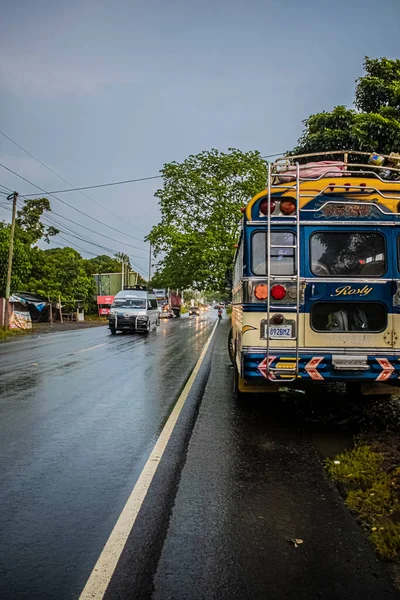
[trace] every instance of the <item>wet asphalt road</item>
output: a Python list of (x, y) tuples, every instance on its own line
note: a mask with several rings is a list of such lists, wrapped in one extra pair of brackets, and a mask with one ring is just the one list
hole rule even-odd
[[(177, 424), (104, 598), (138, 598), (158, 600), (243, 599), (390, 599), (397, 597), (385, 572), (330, 481), (326, 477), (309, 435), (270, 408), (267, 401), (236, 404), (232, 392), (232, 373), (226, 349), (229, 321), (220, 323)], [(132, 335), (110, 336), (105, 328), (42, 337), (37, 343), (32, 338), (0, 346), (0, 599), (77, 599), (175, 402), (213, 327), (214, 313), (198, 319), (181, 318), (166, 322), (148, 338)], [(305, 542), (295, 549), (290, 540), (299, 537)]]

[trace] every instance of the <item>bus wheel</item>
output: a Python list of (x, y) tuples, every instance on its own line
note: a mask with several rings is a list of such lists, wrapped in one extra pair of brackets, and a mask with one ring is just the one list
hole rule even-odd
[(233, 329), (231, 326), (228, 336), (228, 351), (229, 357), (231, 361), (232, 365), (235, 365), (234, 345), (233, 338)]

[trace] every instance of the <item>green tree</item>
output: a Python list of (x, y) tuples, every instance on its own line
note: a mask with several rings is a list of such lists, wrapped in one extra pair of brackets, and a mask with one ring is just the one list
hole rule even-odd
[(245, 153), (232, 148), (226, 153), (214, 149), (189, 157), (181, 163), (174, 162), (165, 164), (161, 172), (164, 180), (164, 187), (156, 192), (161, 210), (161, 222), (153, 228), (146, 239), (151, 242), (155, 258), (160, 257), (152, 283), (158, 287), (187, 288), (185, 287), (223, 289), (225, 271), (232, 263), (241, 215), (240, 210), (254, 194), (263, 189), (266, 184), (266, 166), (259, 153), (255, 151)]
[(50, 242), (50, 237), (57, 235), (59, 231), (56, 227), (46, 225), (41, 219), (44, 213), (51, 211), (50, 203), (47, 198), (40, 198), (36, 199), (29, 199), (25, 201), (23, 207), (17, 211), (16, 222), (16, 236), (24, 243), (31, 245), (37, 242), (38, 240), (43, 239), (48, 243)]
[[(30, 271), (31, 265), (29, 246), (24, 245), (17, 237), (14, 242), (13, 260), (11, 282), (11, 294), (20, 290)], [(0, 296), (4, 298), (5, 294), (7, 273), (10, 234), (10, 226), (0, 222)]]
[(56, 299), (60, 296), (63, 304), (72, 309), (78, 300), (83, 301), (86, 311), (93, 303), (96, 292), (95, 280), (87, 274), (85, 267), (85, 261), (77, 251), (71, 248), (57, 248), (45, 250), (35, 248), (32, 254), (32, 270), (26, 288), (27, 290), (52, 299)]
[(107, 255), (100, 255), (95, 257), (84, 261), (85, 270), (88, 276), (95, 274), (104, 273), (115, 273), (121, 271), (121, 262), (115, 258), (113, 258)]
[(373, 59), (365, 57), (364, 65), (365, 75), (358, 79), (355, 94), (355, 109), (337, 105), (331, 112), (324, 112), (312, 115), (304, 121), (304, 131), (296, 146), (290, 154), (311, 153), (321, 151), (350, 149), (367, 152), (374, 151), (386, 154), (400, 149), (400, 59), (392, 60), (385, 58)]

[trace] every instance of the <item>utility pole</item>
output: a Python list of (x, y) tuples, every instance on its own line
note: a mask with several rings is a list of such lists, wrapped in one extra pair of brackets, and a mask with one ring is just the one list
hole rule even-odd
[(121, 258), (122, 265), (121, 276), (121, 287), (122, 291), (124, 289), (124, 285), (125, 265), (124, 258)]
[(150, 282), (151, 278), (151, 269), (152, 251), (152, 247), (150, 243), (149, 252), (149, 257), (148, 274), (148, 282)]
[(7, 196), (7, 200), (12, 200), (13, 203), (12, 208), (12, 217), (10, 235), (9, 248), (8, 263), (6, 283), (5, 300), (5, 310), (4, 329), (8, 329), (9, 325), (9, 301), (11, 284), (12, 266), (13, 254), (14, 236), (16, 216), (16, 209), (17, 203), (18, 193), (14, 191), (11, 195)]

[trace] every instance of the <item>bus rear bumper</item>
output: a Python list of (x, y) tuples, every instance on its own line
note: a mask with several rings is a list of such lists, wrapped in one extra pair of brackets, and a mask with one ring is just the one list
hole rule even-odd
[(337, 354), (333, 354), (325, 352), (299, 353), (298, 368), (296, 370), (296, 358), (294, 353), (271, 350), (269, 356), (269, 360), (267, 365), (266, 352), (242, 352), (241, 359), (241, 374), (243, 379), (249, 382), (259, 383), (266, 380), (272, 382), (277, 380), (281, 381), (297, 379), (306, 381), (327, 382), (376, 382), (380, 383), (389, 382), (393, 385), (396, 380), (400, 383), (400, 353), (390, 353), (384, 354), (368, 352), (360, 352)]

